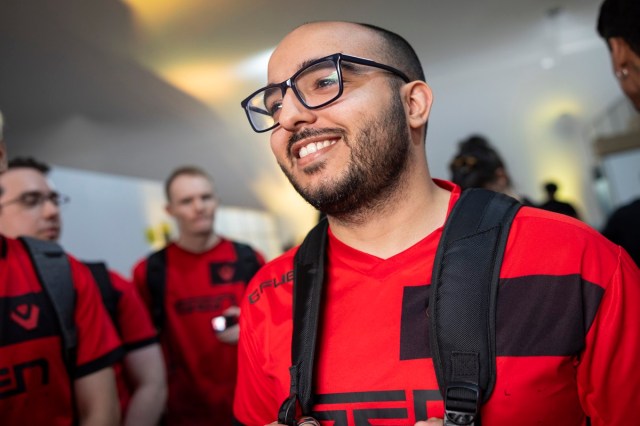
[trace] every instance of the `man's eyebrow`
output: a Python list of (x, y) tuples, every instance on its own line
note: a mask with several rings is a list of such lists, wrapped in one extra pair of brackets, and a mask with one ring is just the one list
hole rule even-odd
[[(327, 56), (323, 56), (312, 58), (307, 59), (297, 65), (296, 72), (294, 72), (294, 74), (301, 70), (302, 69), (321, 59), (332, 58), (330, 57), (334, 55), (329, 55)], [(268, 84), (270, 85), (274, 84), (278, 84), (281, 82), (269, 82)]]

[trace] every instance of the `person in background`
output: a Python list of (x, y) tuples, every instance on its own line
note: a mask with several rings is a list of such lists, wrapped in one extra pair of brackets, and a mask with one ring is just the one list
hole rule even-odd
[(541, 208), (550, 211), (562, 214), (579, 219), (579, 216), (576, 209), (570, 203), (561, 201), (557, 199), (555, 195), (558, 190), (558, 185), (554, 182), (548, 182), (544, 184), (544, 189), (547, 195), (547, 200), (543, 203), (538, 206)]
[[(124, 426), (156, 425), (160, 419), (167, 393), (163, 357), (151, 319), (134, 286), (114, 271), (107, 271), (103, 263), (87, 263), (103, 296), (103, 301), (118, 332), (126, 352), (122, 361), (116, 365), (116, 375)], [(68, 197), (57, 192), (47, 177), (50, 167), (32, 158), (13, 158), (8, 165), (8, 169), (0, 178), (0, 186), (3, 190), (0, 203), (5, 202), (6, 206), (0, 213), (0, 233), (13, 238), (24, 236), (51, 241), (59, 240), (62, 228), (60, 205), (68, 201)]]
[[(20, 241), (0, 235), (0, 422), (4, 425), (116, 426), (120, 417), (113, 366), (122, 357), (122, 351), (116, 332), (100, 302), (100, 296), (88, 269), (72, 257), (67, 256), (75, 298), (73, 315), (78, 344), (68, 358), (64, 356), (62, 330), (55, 326), (57, 313), (39, 278), (45, 271), (38, 270), (25, 247)], [(0, 216), (16, 204), (23, 204), (23, 200), (6, 197), (7, 192), (0, 186)], [(0, 171), (5, 172), (7, 165), (7, 155), (3, 135), (3, 117), (0, 112)]]
[(263, 256), (247, 245), (234, 242), (215, 233), (214, 222), (218, 202), (211, 177), (199, 168), (188, 166), (174, 170), (165, 182), (167, 202), (166, 211), (176, 221), (179, 234), (177, 240), (161, 250), (138, 262), (133, 271), (134, 282), (149, 308), (159, 332), (167, 363), (169, 394), (166, 419), (168, 425), (215, 425), (226, 426), (232, 424), (232, 403), (236, 379), (238, 327), (235, 323), (239, 314), (239, 305), (249, 280), (264, 262)]
[[(614, 73), (624, 93), (635, 107), (636, 111), (640, 112), (640, 1), (634, 0), (605, 0), (601, 6), (597, 26), (598, 33), (605, 39), (610, 51)], [(634, 259), (636, 263), (640, 266), (640, 197), (624, 205), (619, 207), (611, 213), (602, 232), (607, 238), (625, 248)]]
[(606, 0), (601, 4), (597, 25), (597, 31), (607, 44), (610, 51), (613, 71), (623, 92), (632, 103), (636, 110), (640, 112), (640, 2), (636, 0)]
[[(435, 254), (447, 216), (462, 194), (457, 184), (431, 178), (427, 161), (425, 138), (433, 97), (414, 49), (399, 35), (372, 25), (343, 22), (314, 22), (297, 27), (278, 44), (268, 64), (267, 85), (240, 102), (255, 132), (268, 132), (273, 156), (295, 189), (312, 205), (327, 214), (324, 288), (315, 361), (312, 415), (324, 426), (353, 426), (361, 424), (415, 425), (441, 424), (444, 410), (428, 343), (430, 321), (426, 313)], [(626, 253), (579, 220), (528, 206), (520, 208), (511, 226), (500, 274), (495, 328), (497, 361), (495, 390), (481, 409), (482, 425), (585, 425), (589, 416), (592, 426), (625, 424), (640, 405), (640, 371), (635, 364), (640, 348), (640, 271)], [(295, 248), (265, 265), (252, 280), (241, 306), (238, 378), (233, 412), (239, 424), (263, 426), (277, 419), (280, 406), (290, 395), (291, 366), (293, 267)], [(477, 218), (483, 211), (461, 212)], [(462, 372), (470, 369), (460, 362)]]
[(532, 205), (529, 199), (516, 193), (513, 188), (511, 179), (507, 172), (506, 165), (497, 151), (493, 148), (485, 137), (478, 135), (473, 135), (459, 143), (459, 150), (449, 165), (452, 182), (458, 185), (463, 189), (470, 188), (483, 188), (506, 194), (520, 201), (526, 205)]

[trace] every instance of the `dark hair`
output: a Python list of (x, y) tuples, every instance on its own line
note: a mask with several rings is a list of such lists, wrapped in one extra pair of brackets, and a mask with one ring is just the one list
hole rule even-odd
[(48, 174), (50, 170), (50, 166), (43, 162), (38, 161), (32, 157), (16, 157), (8, 162), (8, 170), (12, 169), (23, 168), (33, 169), (38, 171), (44, 175)]
[(598, 33), (606, 40), (613, 37), (619, 37), (625, 40), (632, 50), (638, 55), (640, 55), (640, 0), (605, 0), (601, 6), (597, 24)]
[(408, 41), (401, 36), (395, 33), (380, 27), (374, 25), (363, 23), (356, 23), (373, 31), (383, 39), (384, 43), (382, 46), (382, 54), (389, 64), (404, 71), (411, 80), (420, 80), (425, 81), (425, 75), (419, 59), (415, 51)]
[(504, 168), (504, 163), (497, 151), (492, 148), (485, 137), (478, 135), (473, 135), (459, 143), (459, 151), (450, 164), (451, 180), (463, 189), (470, 188), (480, 188), (485, 187), (495, 181), (496, 177), (496, 173), (499, 168)]
[(202, 169), (196, 166), (183, 166), (174, 170), (165, 181), (164, 189), (167, 201), (170, 201), (170, 188), (174, 180), (180, 176), (186, 175), (193, 176), (200, 176), (205, 178), (213, 183), (212, 177), (206, 172)]

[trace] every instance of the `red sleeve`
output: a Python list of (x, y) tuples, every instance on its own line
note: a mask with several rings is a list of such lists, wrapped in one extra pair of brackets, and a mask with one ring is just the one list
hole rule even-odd
[(119, 360), (122, 355), (122, 350), (120, 340), (104, 306), (96, 284), (89, 269), (74, 258), (69, 257), (76, 296), (75, 320), (77, 329), (77, 367), (75, 377), (79, 378), (110, 366)]
[(584, 352), (578, 368), (577, 378), (581, 403), (593, 426), (615, 425), (628, 423), (629, 416), (634, 414), (640, 406), (640, 393), (638, 387), (640, 380), (640, 369), (638, 369), (638, 356), (640, 349), (640, 271), (626, 252), (619, 248), (618, 265), (606, 287), (598, 312), (588, 333)]
[(156, 333), (151, 321), (149, 314), (133, 284), (125, 279), (117, 273), (110, 271), (109, 273), (111, 282), (114, 288), (120, 293), (120, 297), (118, 301), (117, 314), (118, 327), (125, 350), (129, 351), (137, 349), (157, 342)]
[(267, 348), (268, 330), (272, 321), (280, 321), (280, 319), (291, 317), (291, 308), (286, 312), (277, 308), (279, 319), (273, 319), (273, 313), (268, 304), (259, 307), (250, 302), (252, 292), (259, 289), (259, 283), (264, 281), (272, 273), (270, 264), (255, 275), (248, 287), (241, 304), (240, 327), (240, 337), (238, 345), (238, 370), (233, 409), (235, 418), (244, 425), (251, 426), (261, 426), (275, 421), (281, 404), (287, 396), (280, 391), (284, 386), (268, 373), (272, 369)]
[(151, 306), (151, 301), (146, 280), (146, 267), (147, 263), (145, 258), (137, 263), (134, 267), (132, 274), (133, 285), (141, 299), (143, 303), (147, 308), (147, 312), (150, 312)]

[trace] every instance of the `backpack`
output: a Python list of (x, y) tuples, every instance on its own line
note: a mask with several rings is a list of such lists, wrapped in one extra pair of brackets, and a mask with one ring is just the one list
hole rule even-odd
[(121, 331), (119, 326), (118, 315), (118, 304), (122, 293), (113, 287), (106, 263), (102, 262), (85, 262), (82, 263), (88, 267), (99, 289), (102, 301), (113, 324), (117, 330), (119, 335)]
[[(60, 245), (51, 241), (45, 241), (29, 237), (20, 237), (19, 239), (27, 250), (38, 278), (43, 288), (54, 309), (61, 333), (63, 353), (63, 360), (70, 376), (75, 369), (77, 348), (77, 331), (75, 321), (75, 290), (69, 262), (66, 254)], [(117, 304), (121, 295), (112, 285), (108, 272), (106, 264), (102, 262), (83, 262), (89, 269), (100, 290), (101, 298), (114, 325), (118, 330), (117, 313)]]
[(69, 262), (65, 252), (57, 243), (26, 237), (20, 237), (19, 239), (25, 247), (31, 259), (36, 274), (43, 288), (44, 293), (48, 296), (58, 320), (62, 342), (63, 360), (69, 374), (72, 378), (76, 363), (77, 343), (77, 333), (74, 314), (75, 308), (75, 291)]
[[(151, 301), (151, 316), (154, 324), (158, 330), (162, 329), (165, 319), (164, 298), (166, 286), (166, 264), (167, 266), (166, 253), (167, 249), (166, 247), (148, 256), (146, 270), (146, 279)], [(248, 245), (238, 242), (232, 241), (237, 257), (236, 265), (240, 274), (240, 279), (247, 284), (259, 269), (261, 265), (254, 250)]]
[[(434, 260), (428, 310), (430, 318), (430, 342), (436, 375), (445, 406), (445, 426), (461, 425), (480, 426), (479, 407), (490, 398), (495, 382), (495, 318), (499, 275), (511, 223), (521, 205), (514, 199), (505, 195), (482, 189), (469, 189), (464, 191), (447, 218)], [(313, 399), (313, 371), (326, 257), (327, 221), (323, 219), (307, 236), (295, 255), (294, 268), (292, 357), (290, 395), (281, 405), (278, 415), (278, 423), (295, 426), (298, 403), (303, 416), (312, 415)]]

